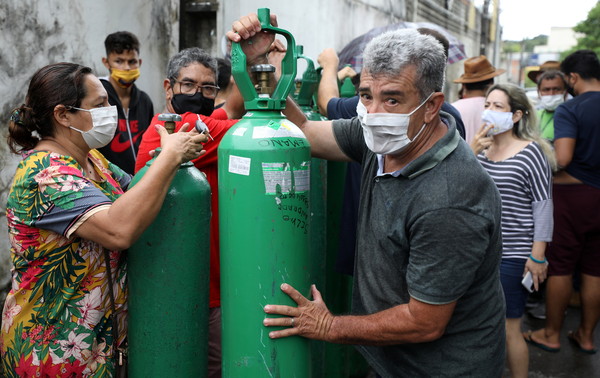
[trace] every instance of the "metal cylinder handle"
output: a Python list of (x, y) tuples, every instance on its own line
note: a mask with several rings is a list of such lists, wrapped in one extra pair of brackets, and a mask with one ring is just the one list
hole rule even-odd
[(183, 119), (182, 118), (179, 114), (169, 113), (163, 113), (158, 115), (158, 119), (159, 121), (163, 121), (165, 122), (164, 126), (168, 133), (171, 134), (175, 131), (175, 122), (179, 122)]
[(308, 106), (311, 104), (312, 98), (317, 89), (319, 81), (319, 76), (315, 68), (313, 60), (303, 55), (303, 45), (297, 45), (297, 60), (303, 59), (307, 63), (307, 67), (305, 71), (302, 76), (302, 82), (298, 90), (298, 94), (296, 100), (299, 105), (304, 106)]
[(246, 56), (241, 47), (240, 43), (233, 42), (231, 55), (232, 67), (232, 73), (245, 102), (245, 106), (247, 110), (267, 110), (284, 109), (287, 96), (293, 88), (296, 75), (296, 64), (297, 54), (295, 41), (291, 33), (285, 30), (270, 25), (270, 10), (267, 8), (260, 8), (257, 12), (258, 18), (261, 24), (262, 30), (271, 32), (282, 35), (286, 38), (287, 46), (286, 54), (281, 63), (281, 76), (270, 99), (262, 98), (256, 91), (246, 69)]

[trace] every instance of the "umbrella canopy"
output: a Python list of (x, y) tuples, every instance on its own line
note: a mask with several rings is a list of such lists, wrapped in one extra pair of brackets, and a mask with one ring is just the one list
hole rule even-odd
[(436, 30), (446, 37), (449, 41), (448, 64), (454, 63), (466, 58), (466, 54), (462, 43), (445, 29), (435, 24), (427, 22), (401, 22), (385, 26), (374, 28), (349, 42), (339, 53), (340, 69), (349, 63), (356, 72), (360, 72), (362, 68), (362, 56), (365, 46), (374, 38), (379, 35), (389, 31), (400, 29), (413, 28), (411, 29), (426, 28)]

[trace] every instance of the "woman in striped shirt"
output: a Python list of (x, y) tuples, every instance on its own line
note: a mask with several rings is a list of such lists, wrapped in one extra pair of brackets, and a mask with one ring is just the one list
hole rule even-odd
[(512, 377), (528, 377), (528, 349), (521, 332), (521, 319), (524, 313), (528, 293), (521, 283), (524, 276), (530, 273), (535, 291), (545, 279), (547, 272), (545, 253), (546, 244), (551, 240), (553, 225), (553, 209), (551, 191), (552, 169), (555, 165), (555, 157), (549, 144), (541, 138), (533, 110), (523, 89), (509, 84), (496, 84), (488, 90), (485, 102), (485, 110), (482, 116), (483, 125), (470, 145), (482, 165), (494, 180), (502, 197), (502, 227), (503, 247), (501, 269), (501, 279), (507, 305), (506, 310), (506, 327), (507, 357)]

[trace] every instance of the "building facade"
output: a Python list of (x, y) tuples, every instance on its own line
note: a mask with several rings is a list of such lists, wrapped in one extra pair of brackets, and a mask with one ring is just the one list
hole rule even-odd
[[(223, 56), (227, 49), (224, 34), (239, 16), (255, 11), (259, 7), (267, 7), (278, 16), (280, 26), (293, 34), (297, 43), (304, 45), (304, 55), (316, 60), (319, 53), (329, 46), (339, 51), (355, 37), (373, 28), (402, 21), (421, 22), (433, 22), (446, 29), (464, 44), (467, 56), (479, 55), (482, 50), (489, 50), (488, 56), (493, 56), (497, 33), (493, 27), (498, 16), (491, 9), (497, 9), (497, 2), (483, 1), (489, 11), (475, 6), (473, 0), (347, 0), (286, 2), (271, 0), (209, 0), (201, 2), (190, 0), (115, 0), (93, 1), (65, 0), (3, 0), (0, 4), (0, 111), (5, 121), (0, 123), (0, 131), (5, 135), (10, 111), (24, 100), (29, 80), (35, 71), (45, 65), (63, 61), (75, 62), (92, 67), (98, 77), (109, 74), (100, 61), (105, 54), (103, 42), (107, 34), (121, 30), (131, 31), (140, 38), (142, 66), (138, 86), (149, 94), (158, 112), (164, 108), (164, 94), (162, 85), (169, 57), (184, 47), (200, 46), (216, 56)], [(6, 288), (9, 282), (9, 259), (5, 212), (7, 192), (19, 157), (9, 153), (5, 143), (0, 143), (0, 288)], [(463, 64), (459, 62), (448, 67), (446, 94), (451, 100), (455, 98), (459, 87), (450, 80), (461, 75)]]

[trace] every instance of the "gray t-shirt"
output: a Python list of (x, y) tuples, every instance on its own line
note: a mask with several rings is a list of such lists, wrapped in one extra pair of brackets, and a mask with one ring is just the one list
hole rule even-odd
[(352, 311), (356, 314), (371, 314), (408, 302), (411, 297), (430, 304), (445, 304), (456, 301), (456, 307), (442, 337), (432, 342), (386, 346), (360, 346), (359, 350), (382, 377), (500, 377), (503, 371), (505, 354), (504, 301), (499, 278), (499, 265), (501, 257), (501, 200), (494, 183), (456, 131), (453, 118), (442, 112), (441, 116), (449, 131), (431, 149), (397, 173), (378, 176), (378, 157), (366, 147), (359, 119), (333, 121), (333, 129), (337, 142), (346, 155), (361, 163), (363, 167), (357, 236), (357, 250)]

